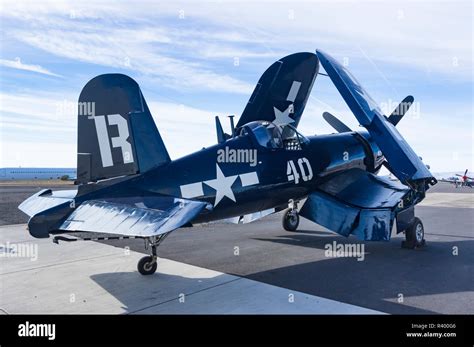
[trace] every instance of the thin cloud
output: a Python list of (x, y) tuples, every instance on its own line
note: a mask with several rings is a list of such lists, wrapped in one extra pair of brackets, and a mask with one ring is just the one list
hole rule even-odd
[(141, 72), (150, 76), (162, 77), (167, 86), (177, 89), (192, 89), (197, 88), (231, 93), (250, 94), (253, 89), (252, 85), (224, 74), (219, 74), (196, 62), (191, 62), (165, 55), (147, 42), (136, 39), (134, 35), (124, 36), (122, 30), (104, 29), (103, 33), (85, 33), (77, 31), (49, 30), (39, 33), (30, 33), (26, 31), (17, 31), (14, 35), (17, 39), (30, 45), (55, 55), (83, 62)]
[(60, 75), (52, 72), (46, 69), (39, 65), (27, 64), (22, 63), (20, 59), (21, 58), (17, 58), (13, 60), (0, 59), (0, 65), (3, 66), (15, 69), (29, 71), (38, 73), (46, 75), (58, 77), (63, 77)]
[[(472, 15), (467, 3), (451, 6), (444, 2), (427, 5), (416, 2), (397, 1), (384, 4), (367, 1), (357, 4), (353, 1), (338, 3), (318, 3), (298, 2), (290, 6), (284, 1), (244, 2), (240, 0), (229, 4), (224, 8), (213, 2), (205, 2), (198, 5), (186, 1), (173, 4), (161, 4), (159, 13), (148, 11), (149, 7), (134, 3), (102, 1), (99, 5), (79, 0), (74, 6), (67, 2), (59, 1), (50, 6), (33, 2), (23, 5), (7, 1), (2, 13), (6, 19), (13, 20), (17, 28), (24, 24), (26, 33), (32, 33), (28, 26), (35, 24), (35, 32), (47, 46), (41, 47), (37, 39), (19, 40), (56, 55), (63, 46), (52, 47), (47, 45), (51, 35), (58, 33), (66, 45), (76, 43), (80, 46), (84, 41), (77, 42), (75, 34), (80, 32), (92, 36), (97, 35), (112, 42), (99, 43), (106, 49), (114, 49), (114, 53), (120, 55), (123, 63), (124, 50), (143, 66), (131, 65), (131, 69), (146, 73), (152, 70), (156, 75), (165, 76), (166, 82), (176, 76), (176, 81), (170, 83), (170, 87), (203, 88), (228, 92), (243, 93), (242, 82), (224, 74), (218, 74), (212, 66), (196, 66), (195, 61), (201, 59), (263, 58), (276, 55), (280, 51), (287, 52), (320, 48), (333, 52), (350, 51), (349, 58), (359, 58), (363, 56), (356, 46), (363, 47), (370, 57), (382, 62), (410, 67), (426, 72), (444, 74), (447, 78), (462, 79), (471, 78), (472, 37), (470, 25)], [(143, 53), (153, 59), (144, 61), (151, 69), (144, 67), (139, 56)], [(192, 72), (191, 76), (182, 79), (180, 70)], [(159, 70), (168, 68), (160, 62), (169, 63), (173, 73)], [(87, 48), (98, 48), (93, 38)], [(334, 22), (332, 13), (338, 13), (338, 22)], [(444, 25), (439, 27), (437, 18), (442, 18)], [(269, 11), (270, 6), (273, 16), (262, 15)], [(202, 84), (204, 80), (210, 82), (210, 88)], [(112, 59), (112, 67), (115, 58), (107, 54), (107, 60)], [(92, 62), (79, 55), (78, 60)], [(67, 51), (62, 56), (73, 58)], [(94, 63), (102, 64), (99, 59)]]
[[(28, 94), (17, 95), (0, 92), (0, 143), (6, 152), (12, 150), (14, 154), (4, 154), (3, 166), (7, 166), (30, 165), (39, 158), (31, 158), (40, 151), (45, 166), (54, 166), (59, 159), (65, 163), (69, 163), (75, 157), (74, 146), (77, 136), (77, 107), (70, 95), (62, 95), (54, 96), (54, 93)], [(147, 101), (156, 124), (172, 157), (177, 158), (193, 152), (205, 146), (210, 146), (216, 143), (214, 124), (214, 116), (226, 112), (213, 110), (206, 110), (175, 103), (163, 102), (156, 102), (149, 98)], [(65, 151), (61, 150), (62, 156), (58, 158), (50, 155), (51, 140), (55, 138), (57, 147), (66, 146), (69, 157), (65, 161)], [(20, 137), (25, 144), (20, 147), (14, 145)], [(188, 139), (185, 141), (176, 141), (177, 136)], [(22, 148), (23, 152), (17, 149)], [(200, 136), (195, 136), (197, 132)], [(20, 157), (18, 153), (23, 153)]]
[[(409, 92), (423, 104), (421, 118), (412, 120), (408, 114), (398, 128), (408, 141), (435, 171), (463, 167), (472, 161), (472, 146), (458, 145), (472, 142), (472, 3), (459, 1), (452, 7), (449, 2), (391, 1), (296, 2), (282, 1), (229, 1), (226, 6), (214, 1), (195, 2), (187, 1), (163, 2), (158, 5), (147, 2), (103, 1), (94, 3), (81, 0), (74, 1), (37, 1), (6, 1), (0, 14), (5, 44), (0, 58), (11, 58), (23, 51), (32, 52), (35, 62), (71, 78), (28, 91), (29, 80), (36, 77), (33, 73), (20, 81), (15, 76), (4, 78), (10, 87), (7, 95), (0, 95), (0, 118), (3, 122), (3, 140), (9, 146), (19, 138), (29, 139), (31, 146), (40, 148), (54, 137), (59, 143), (73, 144), (76, 124), (74, 111), (58, 118), (57, 108), (65, 99), (76, 101), (79, 89), (93, 74), (119, 70), (134, 77), (147, 93), (146, 98), (172, 156), (180, 156), (215, 142), (213, 116), (243, 107), (261, 73), (275, 60), (290, 53), (321, 48), (339, 59), (347, 58), (352, 72), (362, 81), (376, 101), (400, 100)], [(303, 134), (334, 132), (321, 117), (322, 111), (331, 111), (354, 129), (358, 129), (358, 123), (329, 79), (321, 76), (317, 80), (300, 126)], [(22, 147), (23, 159), (34, 156), (29, 148)], [(206, 109), (224, 108), (224, 112), (211, 112)], [(60, 63), (53, 69), (48, 62), (53, 60)], [(44, 154), (53, 163), (61, 159)], [(62, 97), (66, 90), (75, 95)], [(171, 103), (155, 102), (154, 97)], [(71, 145), (71, 159), (76, 157)], [(190, 142), (176, 141), (186, 137)], [(452, 159), (455, 151), (460, 159)], [(61, 131), (62, 127), (68, 131), (65, 136)], [(234, 58), (239, 58), (237, 68)]]

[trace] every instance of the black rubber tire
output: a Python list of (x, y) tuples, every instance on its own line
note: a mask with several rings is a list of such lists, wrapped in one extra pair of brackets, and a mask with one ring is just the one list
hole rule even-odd
[(292, 232), (297, 230), (299, 223), (299, 216), (298, 212), (293, 210), (289, 208), (284, 211), (282, 219), (282, 224), (283, 228), (287, 231), (292, 231)]
[(413, 224), (405, 230), (405, 241), (402, 242), (402, 248), (408, 248), (413, 249), (422, 247), (425, 245), (424, 232), (424, 228), (423, 224), (419, 218), (415, 217)]
[(137, 268), (141, 275), (150, 275), (155, 273), (157, 268), (157, 264), (156, 260), (152, 265), (150, 265), (154, 259), (150, 256), (146, 256), (142, 258), (141, 258), (137, 265)]

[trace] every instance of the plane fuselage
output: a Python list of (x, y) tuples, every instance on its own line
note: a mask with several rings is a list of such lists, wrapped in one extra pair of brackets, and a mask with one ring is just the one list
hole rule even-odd
[(142, 190), (152, 194), (161, 194), (208, 202), (213, 207), (211, 213), (201, 215), (196, 221), (200, 222), (233, 217), (277, 207), (285, 207), (290, 199), (301, 200), (318, 185), (328, 174), (352, 168), (361, 168), (373, 172), (378, 169), (377, 164), (372, 164), (378, 148), (371, 142), (368, 134), (363, 134), (366, 144), (370, 144), (370, 149), (364, 148), (363, 142), (352, 133), (310, 136), (298, 149), (268, 148), (257, 145), (251, 136), (238, 136), (224, 142), (188, 155), (142, 175), (130, 182), (138, 190)]

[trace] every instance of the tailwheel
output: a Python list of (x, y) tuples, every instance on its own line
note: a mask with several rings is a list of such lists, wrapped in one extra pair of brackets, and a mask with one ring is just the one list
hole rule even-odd
[(150, 256), (146, 256), (142, 258), (141, 258), (137, 266), (138, 271), (143, 275), (150, 275), (155, 273), (157, 268), (157, 264), (156, 257)]
[(405, 241), (402, 241), (402, 248), (414, 249), (423, 247), (425, 245), (424, 232), (424, 227), (421, 221), (418, 217), (415, 217), (413, 224), (405, 230)]
[(297, 228), (299, 224), (299, 215), (297, 209), (293, 208), (289, 208), (284, 211), (284, 213), (282, 219), (282, 224), (283, 228), (287, 231), (296, 231)]
[(138, 272), (143, 275), (151, 275), (155, 273), (157, 269), (157, 247), (166, 236), (168, 234), (164, 234), (157, 237), (146, 238), (146, 241), (149, 246), (151, 246), (151, 255), (141, 258), (137, 265)]

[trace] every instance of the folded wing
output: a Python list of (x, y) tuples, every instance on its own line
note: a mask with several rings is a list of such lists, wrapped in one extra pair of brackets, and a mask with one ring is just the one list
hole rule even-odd
[(241, 127), (249, 122), (262, 120), (272, 122), (279, 125), (283, 125), (290, 124), (297, 127), (319, 69), (319, 64), (318, 57), (313, 53), (302, 52), (290, 55), (283, 58), (271, 65), (264, 73), (259, 80), (237, 124), (237, 128)]
[[(380, 177), (359, 169), (354, 169), (332, 175), (326, 182), (319, 186), (317, 191), (311, 193), (300, 211), (300, 215), (344, 236), (354, 235), (362, 240), (389, 240), (397, 215), (406, 208), (404, 202), (411, 189), (403, 185), (392, 181), (387, 178)], [(360, 194), (362, 189), (364, 193)]]
[[(367, 92), (349, 71), (342, 65), (329, 55), (321, 51), (317, 50), (317, 54), (322, 65), (345, 101), (361, 125), (367, 129), (371, 136), (380, 148), (388, 162), (391, 172), (404, 183), (419, 180), (435, 183), (434, 178), (425, 165), (420, 159), (394, 126), (400, 120), (395, 118), (390, 121), (385, 117), (375, 101), (370, 96)], [(407, 98), (406, 102), (412, 101), (412, 98)]]

